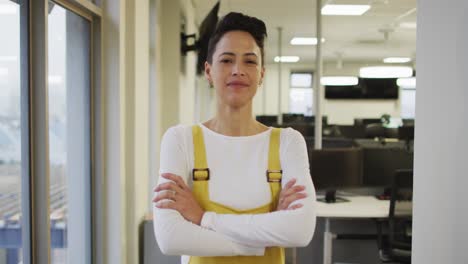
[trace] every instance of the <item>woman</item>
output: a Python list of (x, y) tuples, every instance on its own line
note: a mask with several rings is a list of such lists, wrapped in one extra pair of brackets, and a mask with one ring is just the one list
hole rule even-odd
[(229, 13), (218, 24), (215, 33), (209, 42), (208, 55), (205, 65), (205, 77), (216, 90), (217, 98), (217, 113), (212, 119), (196, 126), (176, 126), (167, 130), (161, 143), (160, 178), (155, 193), (154, 225), (156, 238), (163, 253), (171, 255), (182, 255), (182, 263), (284, 263), (284, 247), (306, 246), (311, 240), (315, 225), (315, 194), (309, 171), (306, 146), (303, 137), (296, 131), (290, 128), (282, 129), (267, 127), (255, 120), (252, 114), (252, 104), (253, 98), (264, 77), (264, 40), (266, 36), (266, 26), (261, 20), (238, 13)]

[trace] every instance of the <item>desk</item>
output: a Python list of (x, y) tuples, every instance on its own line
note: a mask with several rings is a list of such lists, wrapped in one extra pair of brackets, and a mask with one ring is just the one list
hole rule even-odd
[(317, 217), (325, 218), (325, 225), (323, 249), (323, 264), (332, 264), (332, 243), (336, 235), (330, 232), (330, 218), (350, 219), (363, 218), (387, 218), (389, 211), (389, 200), (379, 200), (373, 196), (350, 196), (345, 198), (350, 202), (334, 203), (329, 203), (317, 202)]

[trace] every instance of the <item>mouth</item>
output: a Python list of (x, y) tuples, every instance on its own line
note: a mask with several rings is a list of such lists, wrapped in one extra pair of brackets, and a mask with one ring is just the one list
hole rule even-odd
[(240, 81), (231, 81), (233, 82), (229, 82), (228, 81), (227, 86), (235, 88), (241, 88), (250, 86), (248, 84), (248, 83)]

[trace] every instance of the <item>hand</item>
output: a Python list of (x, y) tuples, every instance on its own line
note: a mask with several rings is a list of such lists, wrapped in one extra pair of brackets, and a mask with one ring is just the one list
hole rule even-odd
[(294, 186), (295, 182), (296, 184), (296, 179), (292, 179), (287, 183), (281, 191), (279, 197), (279, 199), (277, 207), (277, 211), (286, 210), (292, 210), (300, 208), (304, 205), (300, 204), (296, 204), (290, 207), (291, 204), (296, 201), (307, 197), (307, 194), (301, 192), (305, 190), (305, 186), (301, 185), (298, 185)]
[[(181, 177), (173, 174), (168, 173), (164, 173), (160, 175), (166, 179), (172, 181), (170, 182), (163, 183), (154, 188), (154, 191), (158, 193), (156, 197), (152, 201), (156, 203), (156, 207), (163, 209), (172, 209), (177, 211), (187, 220), (198, 225), (200, 225), (204, 212), (203, 210), (194, 197), (190, 189)], [(165, 200), (167, 201), (160, 201)]]

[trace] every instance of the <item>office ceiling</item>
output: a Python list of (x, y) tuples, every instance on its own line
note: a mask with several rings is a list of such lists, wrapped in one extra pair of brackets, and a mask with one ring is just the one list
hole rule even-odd
[[(335, 62), (341, 56), (344, 62), (381, 62), (384, 57), (408, 57), (415, 58), (416, 42), (416, 28), (403, 28), (404, 23), (411, 23), (416, 24), (416, 10), (417, 0), (322, 0), (323, 5), (327, 3), (332, 4), (371, 4), (371, 9), (361, 16), (322, 16), (322, 35), (325, 39), (323, 46), (323, 57), (325, 62)], [(235, 11), (258, 17), (266, 22), (268, 31), (268, 40), (266, 44), (266, 63), (272, 63), (274, 58), (278, 53), (278, 34), (277, 27), (283, 27), (282, 50), (282, 55), (300, 56), (300, 63), (315, 63), (315, 46), (294, 46), (289, 43), (293, 37), (316, 37), (316, 0), (221, 0), (219, 16), (221, 16), (231, 11)], [(200, 24), (217, 0), (192, 0), (196, 14), (196, 23)], [(389, 30), (388, 39), (381, 31)]]

